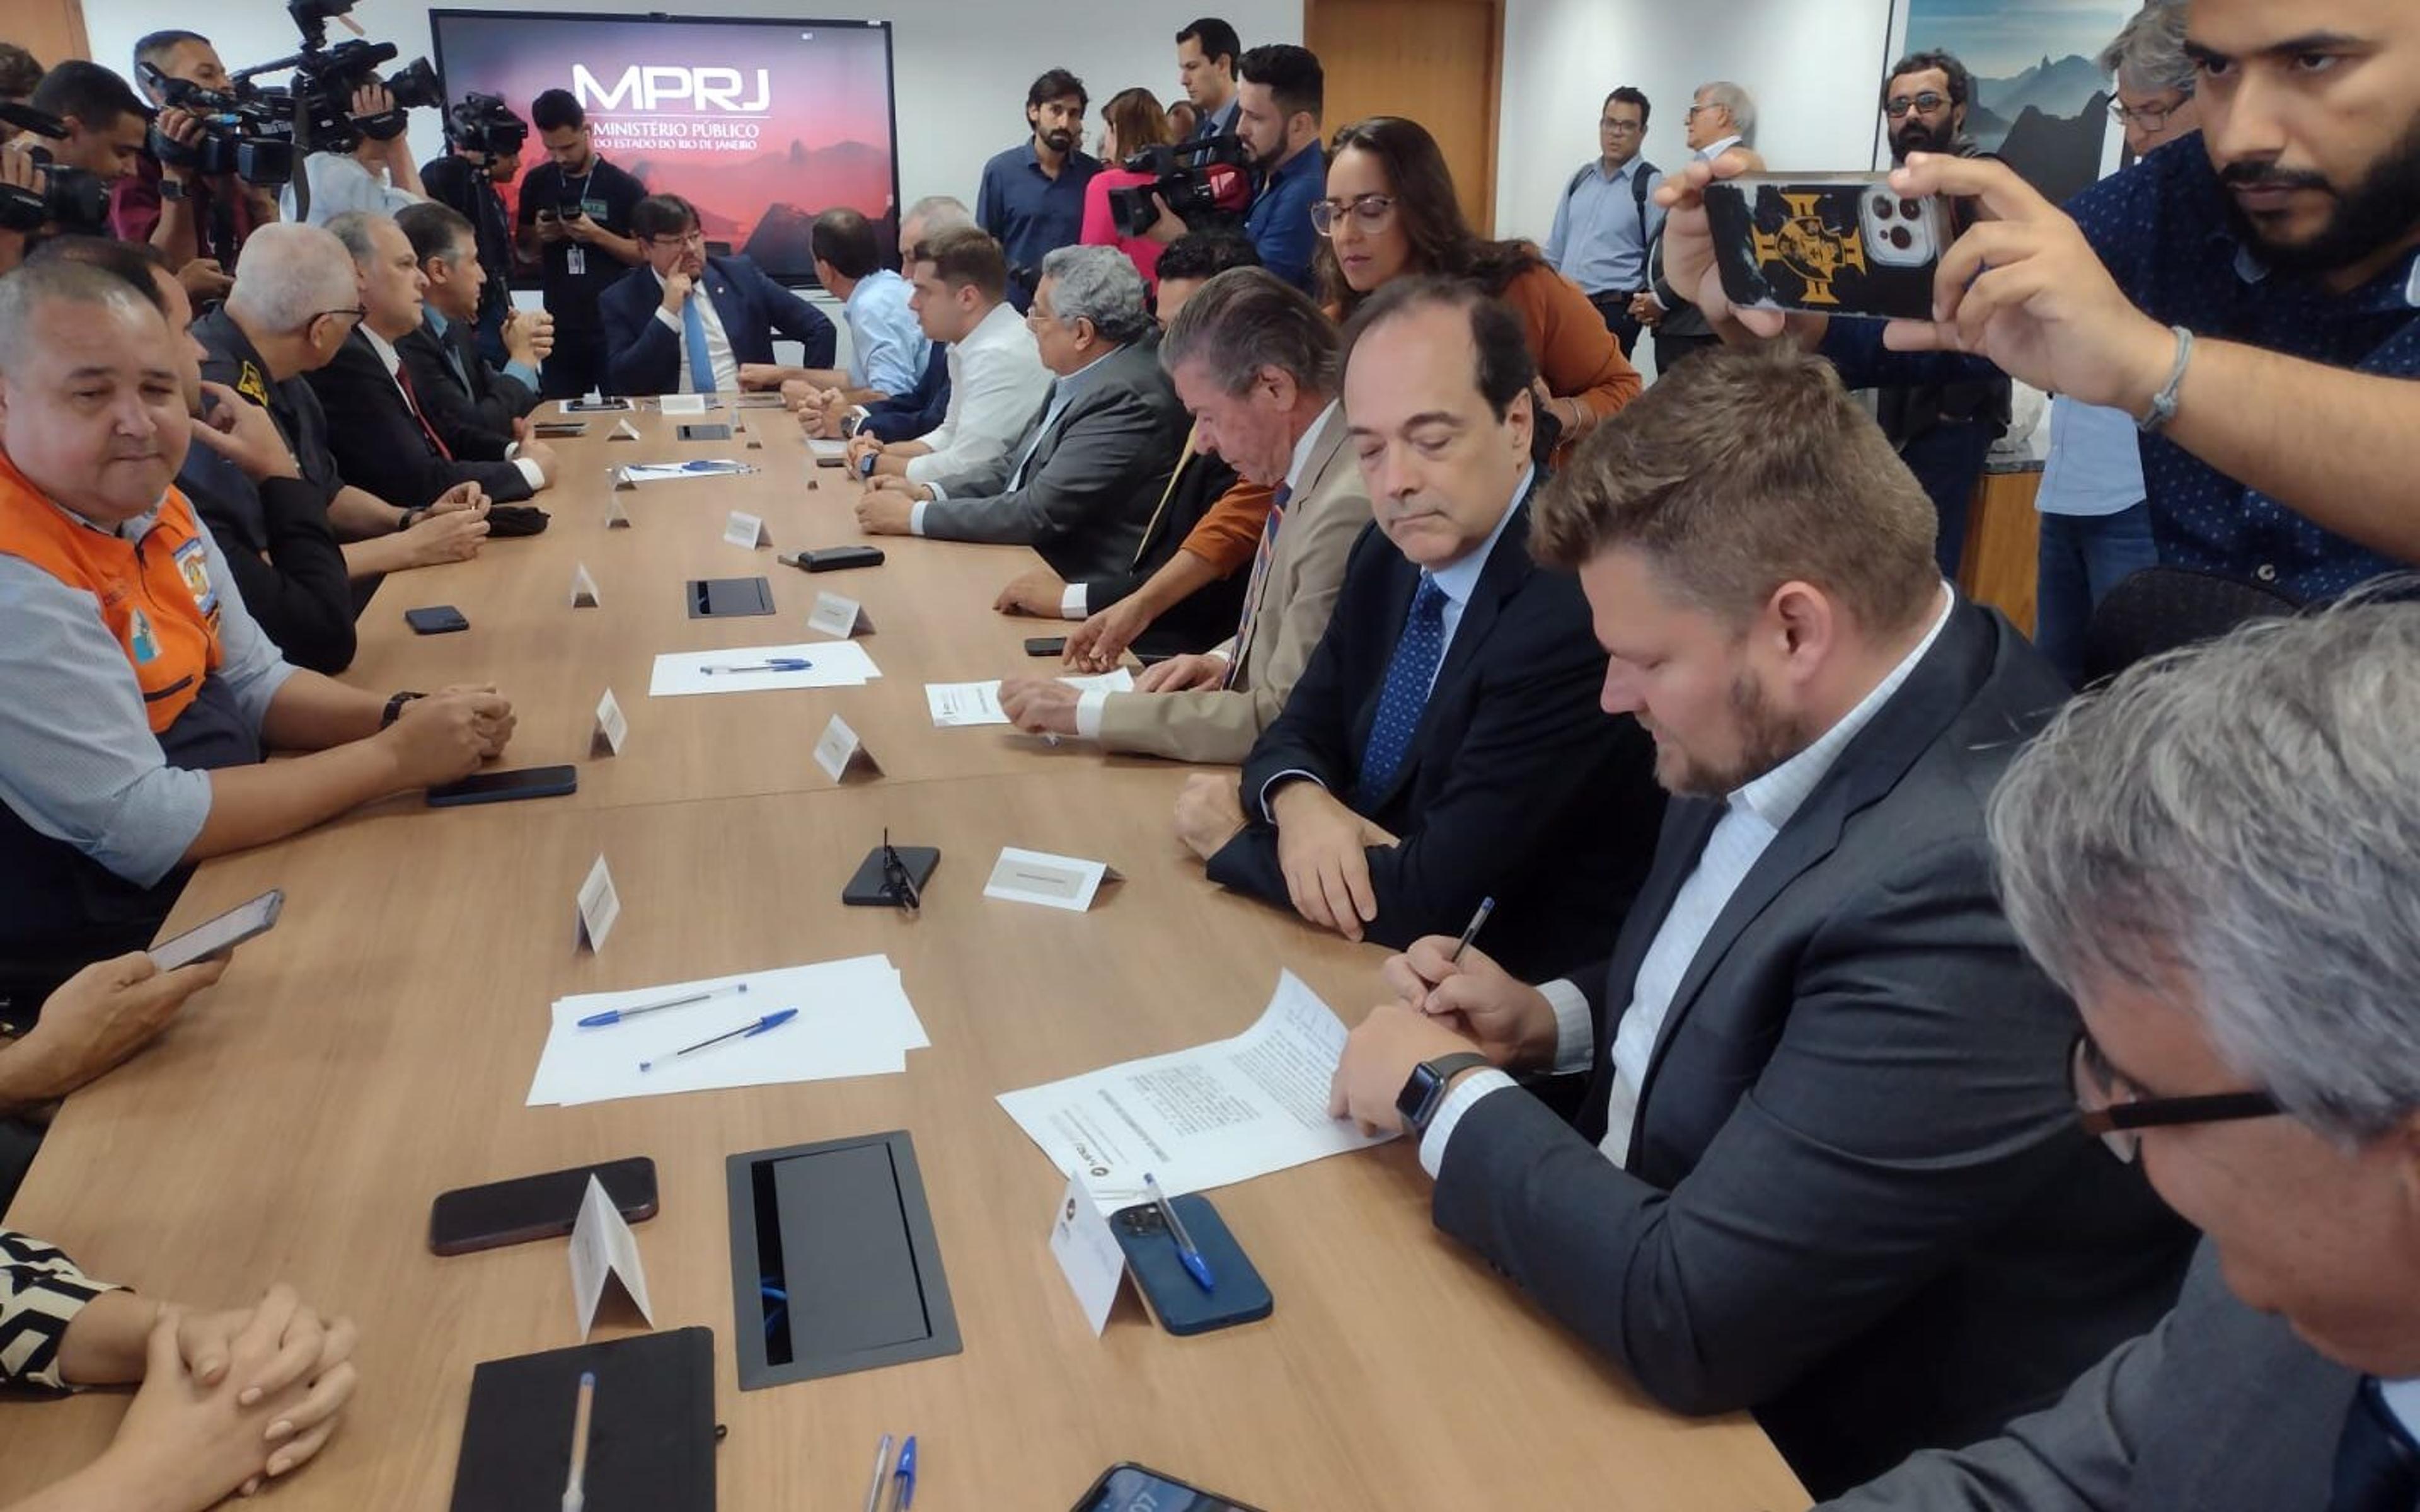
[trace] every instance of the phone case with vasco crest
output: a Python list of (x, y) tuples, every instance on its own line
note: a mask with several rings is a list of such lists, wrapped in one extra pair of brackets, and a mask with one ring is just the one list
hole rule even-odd
[(1866, 318), (1931, 319), (1938, 263), (1954, 237), (1953, 222), (1944, 200), (1898, 195), (1881, 172), (1786, 176), (1745, 175), (1710, 184), (1704, 194), (1719, 272), (1726, 294), (1735, 307), (1771, 309)]

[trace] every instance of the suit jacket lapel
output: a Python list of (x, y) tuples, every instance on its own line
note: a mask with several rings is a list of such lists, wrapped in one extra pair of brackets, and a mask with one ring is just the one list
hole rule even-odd
[(754, 347), (764, 342), (762, 324), (751, 318), (746, 302), (738, 295), (718, 259), (708, 258), (700, 282), (704, 285), (720, 319), (736, 365), (761, 360)]

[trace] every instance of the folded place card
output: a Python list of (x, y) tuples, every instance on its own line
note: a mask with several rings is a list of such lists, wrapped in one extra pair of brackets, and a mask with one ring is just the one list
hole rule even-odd
[(703, 414), (708, 411), (709, 405), (707, 396), (703, 394), (689, 394), (668, 393), (660, 397), (660, 412), (669, 415), (690, 414)]
[(730, 513), (723, 534), (726, 544), (752, 549), (772, 545), (769, 532), (761, 517), (746, 512), (734, 510)]
[(872, 633), (875, 627), (870, 618), (859, 601), (837, 593), (822, 592), (817, 594), (807, 623), (810, 629), (839, 639), (848, 639), (856, 635)]
[(580, 1337), (586, 1341), (610, 1279), (616, 1282), (652, 1329), (652, 1310), (634, 1234), (607, 1194), (599, 1179), (592, 1173), (570, 1240), (568, 1257)]
[(1048, 1246), (1096, 1337), (1102, 1334), (1126, 1274), (1125, 1257), (1102, 1208), (1079, 1174), (1072, 1177), (1055, 1213)]
[(853, 774), (879, 777), (882, 769), (852, 729), (836, 714), (830, 720), (813, 750), (813, 756), (818, 766), (836, 782), (845, 782)]
[(591, 756), (618, 756), (628, 736), (628, 721), (610, 687), (605, 692), (597, 709), (590, 751)]
[(1105, 883), (1124, 880), (1104, 863), (1004, 846), (985, 888), (985, 897), (1081, 912), (1089, 909), (1099, 887)]
[(574, 949), (584, 948), (592, 952), (600, 951), (619, 915), (621, 905), (604, 856), (600, 854), (577, 895), (578, 920)]
[(570, 603), (573, 608), (597, 608), (599, 604), (599, 595), (597, 584), (583, 564), (579, 564), (576, 569), (570, 594)]
[(610, 441), (634, 441), (640, 440), (640, 433), (627, 417), (618, 422), (607, 438)]

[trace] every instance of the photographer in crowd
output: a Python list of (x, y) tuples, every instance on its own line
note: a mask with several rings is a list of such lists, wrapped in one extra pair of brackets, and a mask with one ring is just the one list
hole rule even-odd
[(154, 148), (138, 159), (133, 172), (112, 187), (109, 229), (117, 239), (148, 242), (166, 255), (190, 296), (200, 301), (225, 298), (242, 245), (256, 227), (278, 219), (277, 184), (258, 185), (233, 174), (214, 174), (171, 162), (159, 148), (160, 139), (190, 148), (202, 137), (202, 122), (189, 111), (172, 106), (169, 97), (178, 83), (217, 94), (229, 91), (231, 80), (210, 39), (192, 31), (163, 29), (138, 39), (132, 54), (136, 82), (159, 113), (154, 122)]
[(506, 361), (502, 329), (511, 305), (510, 288), (513, 262), (511, 224), (498, 184), (511, 182), (520, 176), (529, 125), (497, 96), (473, 93), (447, 110), (445, 127), (449, 153), (422, 166), (422, 180), (429, 199), (452, 208), (473, 224), (478, 261), (485, 273), (475, 325), (481, 355), (493, 363)]
[(298, 187), (289, 183), (280, 198), (283, 217), (323, 227), (337, 216), (356, 209), (388, 215), (428, 197), (411, 156), (406, 133), (408, 113), (386, 85), (374, 78), (353, 88), (348, 117), (352, 139), (349, 145), (312, 152), (302, 163), (302, 193), (308, 197), (298, 214)]

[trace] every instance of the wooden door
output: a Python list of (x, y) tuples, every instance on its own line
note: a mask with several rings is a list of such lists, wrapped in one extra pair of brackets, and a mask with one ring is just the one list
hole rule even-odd
[(1492, 235), (1496, 145), (1503, 16), (1502, 0), (1305, 0), (1305, 43), (1322, 61), (1326, 81), (1325, 123), (1329, 131), (1370, 116), (1391, 115), (1416, 119), (1435, 137), (1449, 164), (1466, 214), (1481, 235)]
[[(67, 60), (89, 58), (89, 50), (81, 0), (10, 0), (10, 17), (0, 32), (8, 40), (26, 49), (46, 69)], [(111, 66), (122, 71), (128, 65), (122, 62)]]

